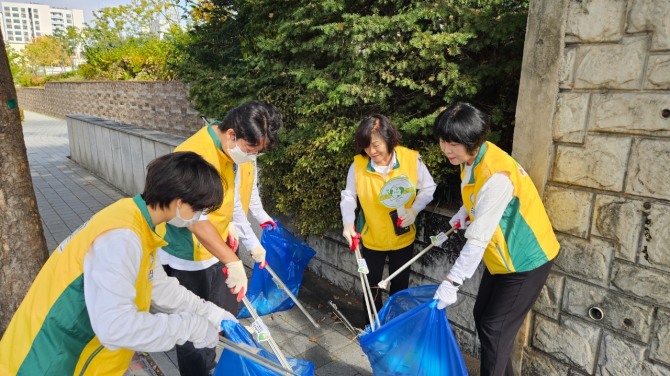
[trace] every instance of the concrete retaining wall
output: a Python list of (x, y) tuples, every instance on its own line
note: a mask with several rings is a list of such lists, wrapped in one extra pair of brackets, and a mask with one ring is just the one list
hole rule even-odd
[(183, 136), (190, 136), (204, 124), (188, 98), (188, 85), (175, 81), (86, 81), (84, 82), (48, 82), (44, 88), (17, 88), (18, 101), (21, 108), (44, 114), (63, 118), (68, 114), (82, 114), (123, 123)]

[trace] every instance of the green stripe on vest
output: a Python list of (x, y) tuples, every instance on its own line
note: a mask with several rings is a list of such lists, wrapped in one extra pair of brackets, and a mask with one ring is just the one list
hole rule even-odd
[(520, 202), (518, 197), (514, 197), (507, 206), (500, 221), (500, 227), (508, 247), (509, 253), (516, 272), (523, 272), (533, 270), (547, 262), (548, 260), (537, 239), (531, 228), (522, 216), (520, 210)]
[(31, 348), (18, 371), (17, 375), (73, 375), (79, 357), (72, 357), (71, 354), (80, 354), (95, 335), (91, 327), (84, 296), (83, 273), (69, 285), (61, 294), (58, 299), (52, 306), (40, 330), (37, 334)]
[(162, 247), (165, 251), (174, 256), (184, 260), (194, 261), (194, 245), (192, 232), (185, 227), (178, 227), (166, 224), (166, 232), (164, 239), (169, 245)]

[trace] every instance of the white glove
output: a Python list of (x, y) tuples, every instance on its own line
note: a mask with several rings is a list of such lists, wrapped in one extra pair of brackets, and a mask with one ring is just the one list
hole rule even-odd
[(219, 341), (219, 330), (220, 329), (208, 322), (205, 322), (205, 325), (199, 328), (192, 333), (189, 339), (193, 344), (194, 348), (215, 348)]
[(466, 208), (463, 204), (459, 210), (449, 221), (450, 226), (453, 227), (458, 223), (460, 222), (460, 229), (464, 230), (468, 227), (470, 223), (470, 219)]
[(239, 236), (236, 228), (233, 222), (230, 222), (228, 226), (228, 235), (226, 243), (228, 244), (228, 245), (232, 250), (232, 251), (236, 253), (239, 245)]
[(238, 323), (238, 319), (229, 312), (225, 310), (210, 302), (206, 302), (206, 308), (207, 312), (205, 316), (209, 322), (220, 330), (222, 326), (222, 321), (228, 320)]
[(260, 269), (262, 269), (265, 267), (266, 263), (265, 256), (266, 258), (266, 251), (262, 245), (258, 245), (258, 246), (254, 248), (251, 252), (251, 255), (255, 262), (260, 263)]
[(344, 225), (342, 234), (347, 241), (347, 242), (350, 248), (352, 244), (352, 238), (356, 236), (357, 235), (354, 224), (349, 223)]
[(238, 302), (241, 301), (245, 294), (247, 289), (248, 280), (244, 268), (243, 264), (241, 260), (238, 260), (225, 264), (224, 272), (228, 277), (225, 282), (226, 284), (233, 294), (238, 294), (237, 299)]
[(399, 217), (399, 225), (402, 227), (407, 227), (413, 224), (414, 224), (416, 218), (418, 213), (417, 212), (414, 208), (410, 207), (405, 209), (405, 213)]
[(457, 295), (458, 287), (452, 285), (452, 283), (447, 281), (443, 281), (439, 286), (433, 298), (434, 299), (438, 299), (437, 309), (443, 309), (448, 306), (455, 303), (457, 300)]

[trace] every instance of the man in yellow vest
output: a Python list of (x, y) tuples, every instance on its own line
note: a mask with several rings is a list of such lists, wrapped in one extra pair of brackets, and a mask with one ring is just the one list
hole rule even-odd
[[(156, 249), (166, 244), (154, 231), (156, 225), (167, 222), (177, 226), (186, 226), (198, 220), (201, 212), (215, 210), (222, 204), (223, 192), (218, 172), (202, 158), (194, 153), (173, 153), (156, 159), (149, 164), (144, 191), (141, 195), (120, 200), (99, 212), (61, 243), (44, 265), (12, 319), (0, 343), (0, 375), (122, 375), (127, 369), (135, 351), (167, 351), (175, 345), (190, 341), (198, 347), (215, 347), (222, 320), (237, 321), (233, 315), (211, 303), (204, 301), (180, 285), (176, 279), (167, 276), (160, 264)], [(151, 307), (156, 313), (149, 313)]]
[(525, 171), (512, 157), (490, 142), (485, 142), (489, 129), (488, 118), (471, 104), (461, 103), (449, 107), (438, 116), (434, 125), (434, 132), (439, 141), (441, 149), (452, 165), (461, 165), (461, 186), (463, 205), (449, 223), (453, 226), (459, 222), (464, 229), (467, 241), (459, 256), (435, 294), (439, 310), (456, 302), (458, 289), (465, 279), (471, 278), (483, 257), (485, 268), (473, 311), (476, 327), (481, 343), (481, 375), (514, 375), (510, 357), (516, 335), (526, 315), (539, 295), (560, 247), (540, 197), (532, 181)]
[[(157, 233), (163, 236), (169, 244), (158, 251), (167, 274), (178, 279), (181, 284), (200, 297), (237, 315), (239, 303), (246, 292), (247, 278), (245, 269), (235, 252), (237, 248), (238, 236), (233, 221), (236, 170), (242, 165), (255, 159), (256, 154), (276, 144), (282, 117), (275, 107), (260, 101), (250, 101), (242, 104), (230, 110), (222, 121), (207, 125), (179, 145), (174, 151), (191, 151), (197, 153), (214, 166), (220, 174), (225, 193), (221, 207), (208, 213), (186, 228), (175, 227), (169, 224), (157, 227)], [(197, 349), (192, 342), (177, 346), (178, 365), (182, 376), (203, 376), (216, 366), (214, 349)]]

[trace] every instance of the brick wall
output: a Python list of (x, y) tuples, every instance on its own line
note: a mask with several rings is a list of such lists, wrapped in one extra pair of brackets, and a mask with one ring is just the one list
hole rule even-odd
[[(538, 0), (532, 1), (515, 131), (515, 155), (534, 166), (535, 177), (545, 182), (544, 201), (563, 248), (534, 312), (527, 339), (522, 375), (606, 374), (611, 375), (670, 375), (670, 34), (668, 26), (670, 3), (666, 0)], [(599, 319), (588, 314), (596, 308), (605, 314)]]
[(175, 81), (141, 82), (131, 81), (95, 82), (49, 82), (42, 88), (17, 88), (18, 101), (21, 108), (53, 116), (64, 117), (68, 114), (83, 114), (156, 130), (188, 137), (203, 125), (198, 113), (188, 99), (188, 85)]

